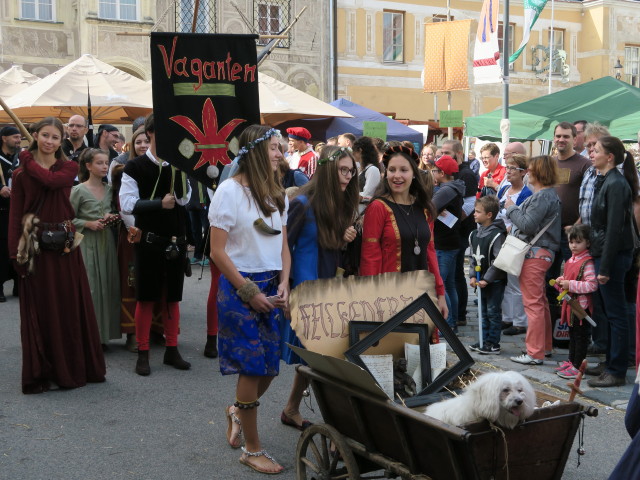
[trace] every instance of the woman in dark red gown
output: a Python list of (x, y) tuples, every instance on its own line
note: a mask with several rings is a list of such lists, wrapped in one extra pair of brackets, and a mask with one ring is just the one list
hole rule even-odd
[[(76, 248), (67, 253), (61, 251), (43, 250), (35, 256), (33, 273), (28, 273), (25, 265), (16, 265), (19, 276), (20, 294), (21, 334), (23, 354), (22, 393), (40, 393), (49, 390), (52, 382), (63, 388), (83, 387), (87, 382), (103, 382), (105, 378), (105, 364), (96, 322), (90, 290), (80, 249)], [(41, 226), (55, 229), (64, 222), (74, 218), (74, 211), (69, 201), (70, 190), (78, 170), (77, 164), (66, 159), (60, 147), (63, 136), (63, 126), (58, 119), (48, 117), (36, 124), (33, 142), (28, 151), (20, 152), (21, 167), (14, 172), (9, 229), (9, 251), (12, 259), (16, 259), (19, 241), (23, 231), (21, 223), (25, 213), (35, 213), (41, 220)]]

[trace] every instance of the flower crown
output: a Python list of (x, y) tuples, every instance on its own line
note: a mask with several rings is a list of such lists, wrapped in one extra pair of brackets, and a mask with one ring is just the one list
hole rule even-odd
[(241, 148), (238, 152), (234, 160), (237, 160), (239, 164), (243, 157), (248, 154), (250, 150), (254, 148), (259, 144), (264, 141), (269, 139), (274, 136), (278, 137), (280, 139), (283, 137), (279, 129), (274, 128), (270, 128), (262, 137), (257, 138)]
[(351, 154), (351, 148), (347, 147), (340, 147), (340, 148), (327, 157), (323, 158), (320, 158), (317, 162), (318, 165), (323, 165), (329, 162), (331, 162), (335, 161), (339, 158), (344, 154)]

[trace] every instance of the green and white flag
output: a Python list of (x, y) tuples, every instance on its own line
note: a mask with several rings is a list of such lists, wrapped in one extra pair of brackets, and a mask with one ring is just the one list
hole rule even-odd
[(524, 20), (525, 28), (522, 41), (519, 47), (509, 58), (509, 64), (513, 63), (519, 56), (529, 40), (532, 28), (546, 4), (548, 0), (524, 0)]

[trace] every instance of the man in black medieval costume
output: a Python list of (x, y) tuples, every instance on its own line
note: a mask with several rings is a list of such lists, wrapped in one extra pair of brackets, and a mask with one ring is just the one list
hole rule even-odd
[(163, 362), (181, 370), (188, 370), (191, 364), (183, 359), (177, 349), (180, 311), (179, 306), (182, 297), (186, 259), (185, 217), (186, 213), (184, 206), (189, 200), (191, 193), (187, 182), (182, 182), (182, 175), (166, 162), (157, 158), (154, 119), (153, 113), (145, 120), (145, 132), (151, 142), (146, 154), (127, 162), (123, 173), (120, 200), (122, 211), (134, 214), (136, 228), (141, 230), (140, 240), (135, 246), (136, 305), (135, 320), (138, 355), (135, 371), (140, 375), (150, 375), (149, 356), (149, 338), (154, 304), (158, 302), (162, 304), (164, 330), (166, 339), (166, 349)]

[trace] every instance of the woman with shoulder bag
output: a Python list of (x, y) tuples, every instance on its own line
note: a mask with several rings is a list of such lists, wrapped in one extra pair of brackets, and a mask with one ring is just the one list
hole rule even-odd
[(550, 225), (531, 247), (526, 255), (519, 278), (519, 282), (525, 311), (528, 318), (528, 327), (525, 340), (527, 352), (510, 359), (515, 362), (528, 365), (542, 365), (546, 353), (552, 350), (552, 338), (551, 323), (545, 287), (545, 274), (554, 261), (554, 252), (558, 250), (560, 243), (560, 201), (554, 187), (557, 182), (558, 170), (556, 161), (551, 156), (539, 156), (531, 159), (528, 166), (529, 184), (534, 193), (518, 207), (510, 197), (505, 201), (506, 217), (513, 225), (510, 234), (525, 242), (531, 242), (543, 226)]
[[(355, 161), (348, 149), (335, 146), (326, 146), (322, 149), (315, 173), (310, 182), (301, 188), (297, 196), (292, 201), (289, 209), (287, 226), (288, 242), (292, 259), (292, 288), (305, 281), (342, 276), (343, 258), (343, 248), (355, 239), (356, 231), (352, 224), (356, 214), (359, 196), (358, 189), (358, 176)], [(301, 430), (311, 424), (302, 418), (299, 409), (306, 383), (303, 377), (296, 372), (292, 389), (287, 403), (281, 415), (282, 423)], [(285, 344), (302, 345), (286, 320), (282, 325), (282, 358), (289, 364), (302, 363), (302, 360)]]
[[(78, 165), (64, 156), (61, 147), (64, 131), (62, 123), (56, 118), (48, 117), (35, 124), (32, 145), (20, 154), (21, 167), (14, 172), (9, 230), (9, 255), (17, 261), (16, 269), (19, 274), (22, 353), (22, 390), (24, 394), (48, 392), (52, 383), (64, 388), (82, 387), (88, 382), (103, 382), (105, 378), (105, 364), (87, 275), (80, 250), (74, 247), (74, 210), (69, 200), (69, 195), (78, 171)], [(41, 245), (39, 253), (33, 250), (35, 240)], [(55, 242), (43, 241), (43, 235)], [(37, 225), (39, 238), (35, 239)]]
[(226, 375), (238, 374), (235, 404), (226, 408), (227, 424), (227, 441), (232, 448), (242, 447), (241, 434), (244, 434), (245, 444), (240, 462), (261, 473), (278, 474), (284, 469), (262, 448), (257, 427), (257, 408), (260, 404), (259, 400), (279, 372), (280, 350), (280, 328), (281, 308), (287, 307), (289, 292), (289, 274), (291, 261), (287, 239), (287, 218), (288, 200), (275, 174), (282, 154), (279, 148), (280, 132), (267, 126), (251, 125), (240, 134), (239, 142), (242, 147), (238, 154), (238, 171), (226, 181), (220, 183), (213, 197), (209, 213), (211, 229), (211, 256), (221, 273), (218, 292), (218, 342), (221, 374)]

